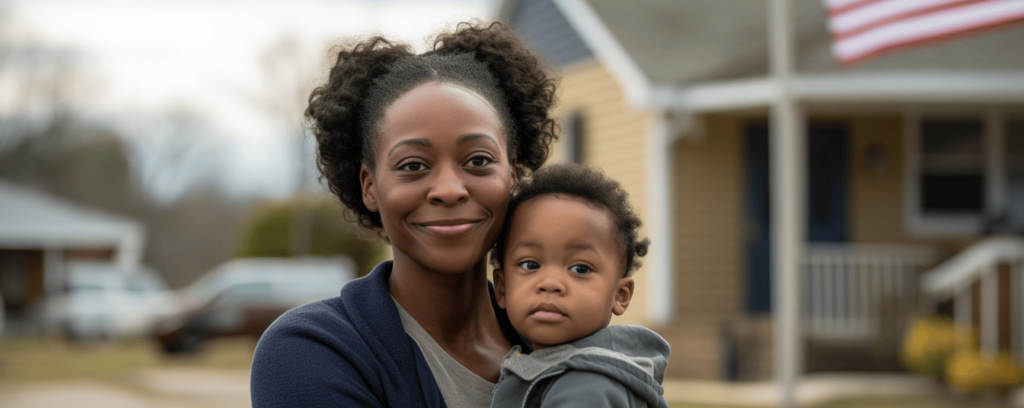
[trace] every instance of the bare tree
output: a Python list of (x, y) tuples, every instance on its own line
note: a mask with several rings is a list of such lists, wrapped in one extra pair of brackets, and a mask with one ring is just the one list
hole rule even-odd
[(296, 38), (291, 36), (284, 36), (265, 50), (261, 55), (262, 87), (261, 92), (244, 94), (245, 98), (266, 114), (279, 134), (292, 138), (298, 150), (296, 155), (298, 162), (296, 180), (296, 196), (300, 204), (293, 207), (294, 212), (289, 232), (291, 251), (293, 255), (311, 254), (312, 242), (313, 218), (308, 205), (303, 205), (312, 191), (310, 187), (315, 183), (315, 176), (310, 141), (303, 130), (303, 113), (317, 73), (315, 62), (302, 48)]

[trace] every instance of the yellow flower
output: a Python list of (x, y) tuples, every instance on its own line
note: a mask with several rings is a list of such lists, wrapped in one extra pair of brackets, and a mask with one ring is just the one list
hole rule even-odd
[(1016, 362), (1012, 354), (1001, 352), (996, 355), (985, 355), (972, 348), (962, 348), (956, 352), (946, 365), (946, 379), (952, 389), (966, 393), (977, 393), (987, 391), (1009, 391), (1024, 382), (1024, 370)]
[(929, 318), (916, 321), (908, 331), (903, 343), (901, 353), (901, 358), (904, 364), (912, 371), (927, 375), (936, 376), (940, 375), (948, 359), (959, 349), (973, 347), (974, 337), (971, 331), (957, 328), (951, 320), (943, 318)]

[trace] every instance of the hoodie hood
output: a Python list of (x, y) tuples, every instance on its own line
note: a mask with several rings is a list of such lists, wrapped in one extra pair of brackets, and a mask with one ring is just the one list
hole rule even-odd
[[(639, 326), (615, 325), (601, 330), (591, 335), (571, 343), (551, 347), (524, 354), (517, 345), (503, 359), (501, 375), (502, 379), (495, 391), (495, 398), (506, 398), (515, 394), (498, 395), (516, 388), (526, 392), (524, 402), (540, 394), (543, 387), (532, 387), (533, 383), (558, 375), (568, 370), (588, 371), (602, 374), (622, 384), (650, 406), (667, 407), (663, 394), (662, 383), (671, 349), (667, 342), (651, 330)], [(501, 382), (506, 382), (506, 377), (520, 385), (501, 387)]]

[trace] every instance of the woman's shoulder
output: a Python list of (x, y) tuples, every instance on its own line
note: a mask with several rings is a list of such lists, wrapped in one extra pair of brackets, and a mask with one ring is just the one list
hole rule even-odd
[(373, 273), (346, 285), (338, 296), (301, 305), (284, 313), (264, 333), (257, 344), (251, 371), (251, 387), (254, 406), (315, 406), (328, 400), (341, 405), (376, 406), (386, 399), (416, 401), (419, 390), (415, 374), (415, 356), (386, 288), (386, 278)]
[(401, 331), (397, 310), (388, 310), (388, 306), (393, 309), (386, 286), (386, 278), (379, 273), (383, 267), (379, 266), (367, 276), (351, 281), (342, 288), (340, 295), (330, 298), (315, 301), (298, 306), (287, 311), (276, 319), (261, 337), (260, 343), (296, 336), (316, 339), (322, 342), (344, 341), (350, 345), (360, 339), (373, 341), (372, 337), (381, 329), (375, 326), (390, 324)]

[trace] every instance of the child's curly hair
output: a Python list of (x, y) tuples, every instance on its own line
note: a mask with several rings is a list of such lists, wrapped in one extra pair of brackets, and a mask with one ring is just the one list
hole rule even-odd
[(548, 166), (535, 172), (531, 179), (522, 182), (516, 187), (508, 204), (505, 221), (497, 242), (492, 250), (490, 261), (495, 268), (501, 268), (503, 264), (504, 251), (512, 219), (518, 206), (532, 199), (549, 194), (563, 194), (579, 198), (587, 202), (607, 209), (616, 229), (617, 240), (621, 245), (624, 264), (624, 276), (628, 276), (641, 265), (639, 258), (647, 254), (650, 243), (648, 238), (639, 239), (639, 232), (642, 222), (629, 204), (628, 196), (619, 183), (584, 165), (572, 163), (565, 163)]
[(557, 123), (548, 114), (555, 102), (557, 80), (545, 71), (538, 56), (532, 52), (503, 24), (495, 22), (488, 25), (460, 23), (454, 32), (437, 35), (431, 51), (416, 56), (408, 45), (393, 42), (378, 36), (341, 49), (325, 83), (312, 91), (305, 115), (318, 144), (317, 163), (322, 176), (331, 190), (356, 217), (360, 225), (379, 231), (382, 227), (380, 215), (367, 209), (363, 202), (359, 177), (360, 167), (365, 164), (372, 169), (375, 163), (373, 142), (377, 139), (380, 123), (387, 108), (400, 97), (420, 84), (431, 82), (452, 83), (477, 92), (495, 108), (507, 136), (509, 156), (516, 159), (516, 176), (521, 178), (542, 165), (548, 156), (549, 146), (557, 137)]

